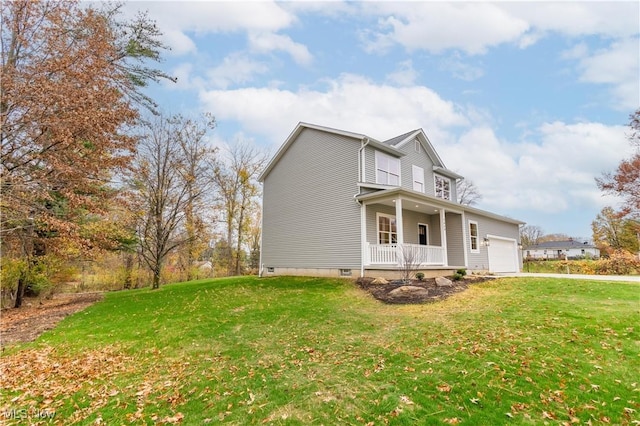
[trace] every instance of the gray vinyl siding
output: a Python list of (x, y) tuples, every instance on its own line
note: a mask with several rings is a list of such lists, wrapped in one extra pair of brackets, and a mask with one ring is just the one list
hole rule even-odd
[(369, 183), (376, 183), (375, 164), (375, 151), (377, 150), (370, 146), (366, 146), (365, 149), (365, 162), (364, 162), (366, 182)]
[[(424, 170), (424, 194), (431, 196), (435, 196), (435, 185), (433, 168), (434, 164), (422, 145), (420, 153), (415, 151), (415, 138), (401, 147), (399, 151), (406, 154), (400, 158), (401, 165), (400, 170), (400, 175), (401, 187), (406, 189), (413, 190), (413, 174), (412, 165), (420, 167)], [(367, 183), (376, 183), (375, 162), (375, 153), (376, 149), (368, 145), (365, 149), (365, 175)], [(451, 198), (453, 202), (457, 200), (455, 180), (444, 176), (443, 177), (449, 179), (451, 184)]]
[(302, 131), (264, 180), (262, 254), (262, 262), (265, 267), (292, 268), (339, 268), (352, 269), (359, 268), (361, 263), (360, 224), (360, 208), (353, 197), (357, 193), (359, 141), (338, 135), (307, 128)]
[(464, 253), (464, 233), (462, 219), (462, 215), (460, 214), (447, 212), (445, 215), (446, 226), (447, 252), (448, 264), (452, 266), (465, 266)]
[(513, 224), (471, 213), (465, 213), (465, 227), (464, 232), (468, 247), (468, 265), (469, 269), (487, 270), (489, 266), (488, 261), (488, 248), (480, 244), (479, 253), (471, 253), (470, 246), (469, 221), (474, 221), (478, 223), (478, 238), (480, 243), (486, 235), (490, 234), (512, 239), (519, 240), (519, 228), (518, 224)]
[(400, 150), (407, 155), (401, 157), (401, 173), (404, 178), (401, 183), (403, 188), (413, 190), (413, 175), (412, 166), (414, 165), (423, 168), (424, 172), (424, 178), (425, 194), (432, 196), (434, 195), (433, 175), (433, 164), (422, 146), (419, 153), (415, 151), (415, 138), (402, 146)]
[[(428, 225), (429, 231), (429, 245), (440, 245), (440, 240), (439, 215), (428, 215), (403, 209), (403, 235), (405, 243), (419, 244), (418, 227), (418, 223), (422, 223)], [(377, 213), (381, 213), (394, 216), (396, 215), (395, 208), (379, 204), (367, 205), (366, 218), (366, 226), (367, 242), (374, 244), (378, 244), (377, 226)]]

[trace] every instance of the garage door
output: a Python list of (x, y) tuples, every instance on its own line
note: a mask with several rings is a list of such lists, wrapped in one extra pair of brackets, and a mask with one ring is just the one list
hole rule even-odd
[(489, 268), (490, 272), (518, 272), (518, 264), (517, 245), (515, 240), (492, 237), (489, 237), (488, 255), (489, 257)]

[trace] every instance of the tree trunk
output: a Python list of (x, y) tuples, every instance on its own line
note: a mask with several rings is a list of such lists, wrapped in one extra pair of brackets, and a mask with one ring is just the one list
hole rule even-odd
[(24, 271), (20, 276), (19, 281), (18, 279), (18, 284), (14, 308), (20, 308), (22, 304), (26, 285), (26, 279)]
[(159, 289), (160, 285), (161, 271), (161, 265), (158, 261), (155, 266), (153, 270), (153, 278), (152, 289)]

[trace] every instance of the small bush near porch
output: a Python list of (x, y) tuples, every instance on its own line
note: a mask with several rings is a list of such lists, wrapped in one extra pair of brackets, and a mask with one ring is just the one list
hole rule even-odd
[(411, 306), (384, 305), (345, 280), (279, 277), (263, 279), (242, 277), (168, 285), (156, 291), (134, 290), (107, 294), (104, 300), (62, 322), (57, 328), (43, 335), (36, 343), (7, 348), (0, 359), (3, 369), (0, 409), (5, 424), (45, 423), (52, 414), (54, 423), (105, 424), (291, 424), (635, 424), (640, 418), (638, 299), (639, 284), (532, 278), (522, 279), (504, 278), (481, 283), (438, 303)]

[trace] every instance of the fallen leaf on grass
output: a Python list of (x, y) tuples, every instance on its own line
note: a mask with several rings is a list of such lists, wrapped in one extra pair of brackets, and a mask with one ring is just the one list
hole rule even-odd
[(438, 391), (443, 392), (447, 392), (445, 393), (451, 392), (452, 388), (449, 384), (445, 383), (444, 383), (437, 386)]
[(161, 423), (166, 423), (173, 424), (180, 423), (184, 419), (184, 415), (179, 412), (174, 415), (169, 417), (164, 418)]

